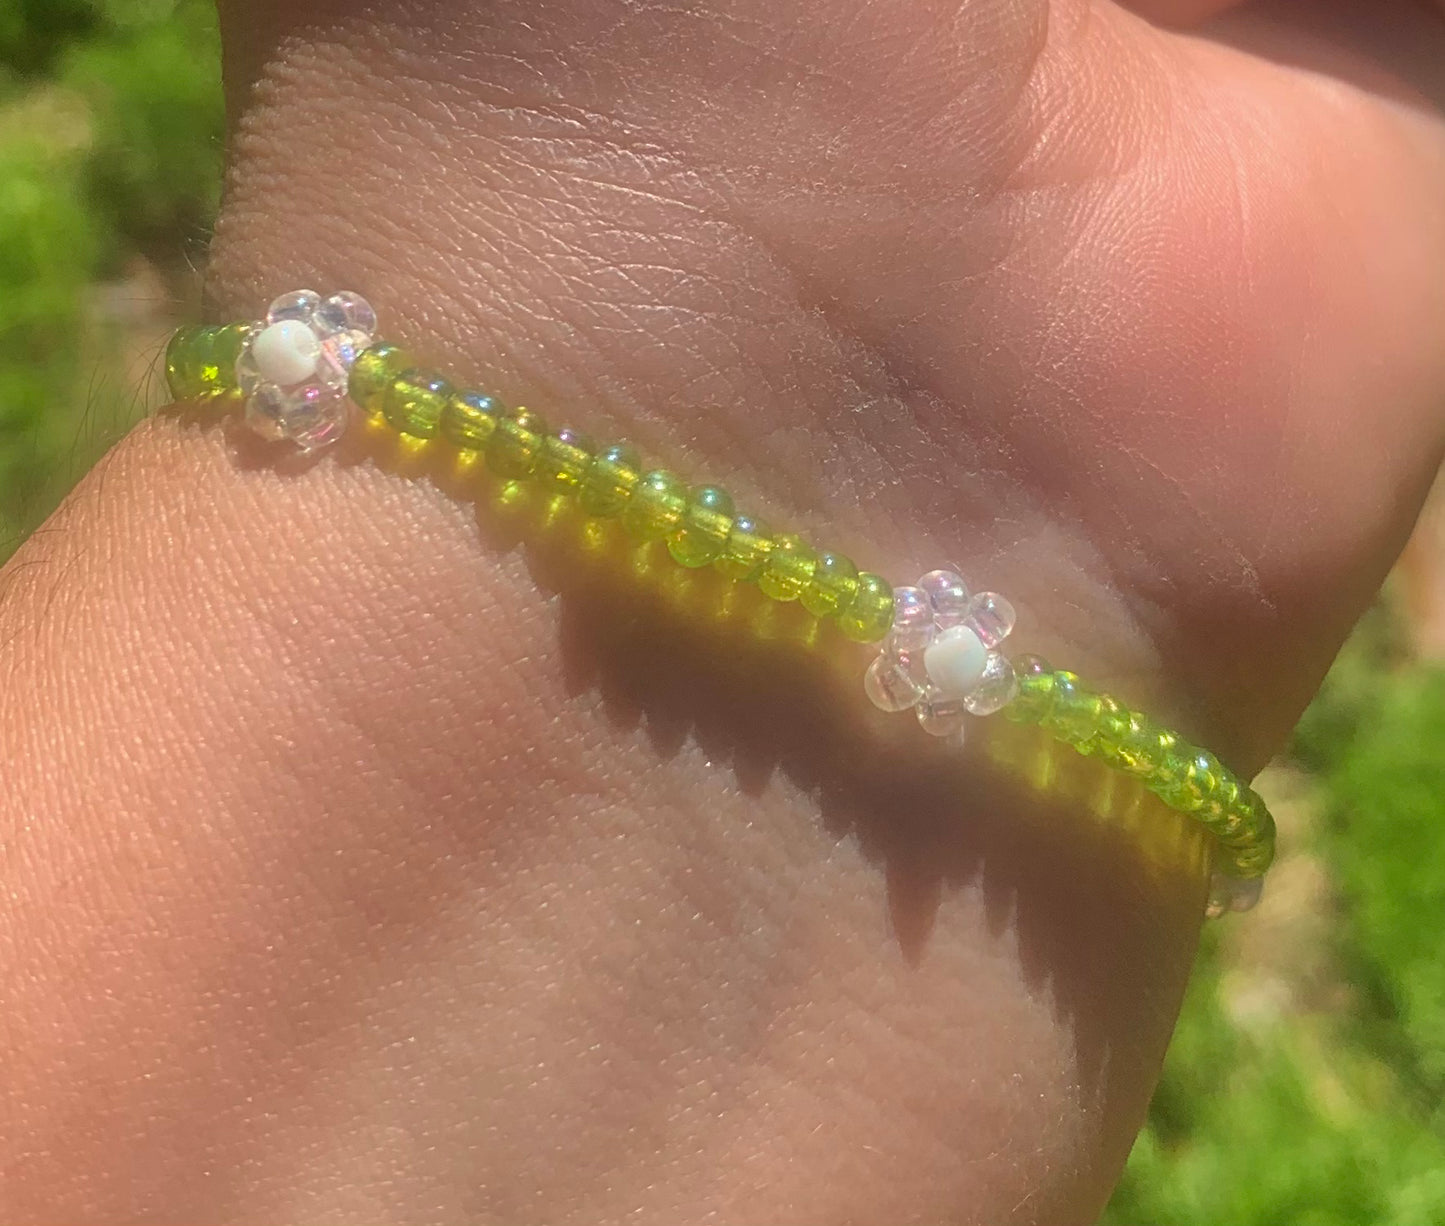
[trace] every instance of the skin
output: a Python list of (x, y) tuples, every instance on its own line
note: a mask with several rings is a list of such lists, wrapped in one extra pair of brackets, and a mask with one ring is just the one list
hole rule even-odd
[[(363, 435), (321, 462), (300, 463), (184, 417), (148, 422), (113, 452), (3, 573), (0, 840), (0, 1199), (7, 1222), (947, 1223), (1090, 1223), (1104, 1202), (1142, 1117), (1188, 975), (1205, 885), (1200, 846), (1183, 824), (1062, 759), (1042, 790), (1036, 749), (983, 736), (963, 756), (935, 754), (898, 721), (871, 718), (855, 688), (862, 659), (749, 633), (747, 608), (718, 618), (721, 586), (636, 579), (611, 545), (584, 551), (430, 455), (396, 455)], [(356, 288), (383, 308), (385, 333), (465, 379), (726, 484), (746, 504), (902, 579), (949, 559), (1020, 606), (1016, 639), (1171, 720), (1247, 773), (1275, 750), (1400, 547), (1445, 444), (1445, 125), (1431, 100), (1445, 23), (1423, 5), (1147, 6), (1147, 15), (1084, 0), (495, 5), (473, 0), (223, 6), (234, 155), (208, 283), (217, 318), (251, 317), (285, 287)]]

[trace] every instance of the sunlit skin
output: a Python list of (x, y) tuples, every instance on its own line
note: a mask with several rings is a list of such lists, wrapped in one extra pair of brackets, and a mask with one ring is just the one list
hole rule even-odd
[[(1205, 886), (1197, 844), (1164, 814), (1099, 821), (1088, 764), (1058, 766), (1073, 785), (1040, 793), (982, 742), (960, 760), (935, 757), (869, 710), (856, 681), (867, 655), (834, 659), (711, 613), (725, 590), (634, 577), (625, 554), (558, 543), (543, 510), (483, 496), (433, 455), (396, 456), (357, 436), (340, 455), (299, 466), (225, 430), (167, 416), (135, 431), (7, 567), (0, 596), (0, 1054), (0, 1202), (5, 1222), (468, 1222), (507, 1226), (1087, 1224), (1099, 1213), (1142, 1118), (1190, 967)], [(620, 438), (902, 582), (948, 559), (1019, 605), (1015, 645), (1076, 668), (1253, 772), (1275, 751), (1400, 547), (1445, 443), (1445, 122), (1437, 112), (1445, 23), (1425, 4), (1293, 4), (1243, 20), (1208, 2), (1123, 7), (1080, 0), (697, 0), (693, 3), (234, 2), (223, 11), (235, 140), (208, 284), (216, 318), (252, 317), (285, 288), (356, 289), (380, 306), (385, 334), (463, 378), (604, 438)]]

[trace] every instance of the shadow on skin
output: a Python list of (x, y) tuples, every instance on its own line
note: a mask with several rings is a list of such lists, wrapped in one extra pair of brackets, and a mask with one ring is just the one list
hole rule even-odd
[[(1125, 1036), (1162, 1034), (1161, 1008), (1173, 1009), (1180, 973), (1160, 932), (1185, 931), (1203, 909), (1205, 845), (1190, 823), (1165, 810), (1143, 790), (1033, 730), (999, 720), (977, 721), (962, 753), (922, 734), (910, 717), (877, 713), (860, 693), (860, 674), (871, 649), (847, 642), (797, 609), (769, 601), (751, 587), (676, 566), (659, 544), (639, 549), (612, 523), (584, 519), (571, 499), (534, 484), (501, 482), (442, 443), (419, 443), (363, 426), (318, 462), (373, 467), (473, 504), (481, 551), (520, 555), (540, 590), (555, 601), (564, 682), (573, 695), (595, 697), (614, 726), (641, 731), (660, 764), (694, 744), (748, 796), (761, 796), (780, 778), (813, 802), (786, 810), (799, 823), (821, 822), (832, 840), (852, 839), (882, 879), (894, 938), (908, 966), (919, 967), (955, 934), (934, 931), (942, 903), (959, 892), (978, 899), (993, 945), (1005, 947), (1030, 989), (1072, 1038), (1077, 1094), (1098, 1112), (1135, 1117), (1160, 1053)], [(192, 998), (225, 1001), (260, 974), (269, 980), (266, 1022), (247, 1023), (245, 1048), (219, 1058), (207, 1044), (166, 1054), (167, 1076), (200, 1084), (237, 1082), (278, 1118), (306, 1118), (313, 1075), (288, 1062), (288, 1052), (345, 1041), (363, 1025), (347, 979), (313, 973), (331, 957), (365, 957), (385, 966), (383, 947), (422, 948), (440, 913), (477, 889), (476, 863), (489, 858), (500, 876), (527, 835), (502, 807), (474, 821), (376, 828), (334, 811), (331, 821), (288, 824), (281, 854), (310, 867), (303, 890), (271, 898), (271, 931), (322, 914), (325, 926), (308, 943), (312, 961), (289, 973), (270, 945), (243, 933), (214, 951)], [(186, 1171), (164, 1165), (114, 1194), (122, 1199), (163, 1187), (194, 1215), (246, 1193), (244, 1161), (184, 1191)], [(83, 1160), (131, 1144), (132, 1118), (99, 1117), (87, 1106), (55, 1133)], [(300, 478), (319, 461), (262, 443), (232, 421), (224, 433), (235, 465)], [(726, 1042), (750, 1050), (774, 1020), (768, 1001), (721, 1013)], [(183, 1154), (199, 1128), (191, 1116), (149, 1123), (147, 1153)], [(587, 974), (625, 984), (635, 972), (624, 950), (578, 952)], [(657, 1064), (646, 1046), (614, 1074), (632, 1101)], [(400, 857), (413, 857), (426, 887), (398, 889), (385, 877)], [(720, 986), (702, 975), (676, 1007), (700, 1013)], [(1080, 1166), (1109, 1164), (1123, 1156), (1106, 1137), (1096, 1153), (1071, 1153)], [(644, 1134), (663, 1143), (672, 1118), (661, 1111), (651, 1123), (637, 1107)], [(180, 411), (181, 419), (215, 428), (216, 404)], [(108, 1066), (85, 1075), (111, 1093), (117, 1072)], [(601, 1170), (625, 1151), (624, 1138), (603, 1138), (624, 1148), (592, 1155)], [(238, 890), (265, 890), (264, 881), (240, 873)], [(736, 1082), (718, 1086), (720, 1103), (747, 1088)], [(175, 918), (163, 908), (152, 919), (162, 929)], [(121, 1078), (151, 1075), (139, 1062)]]
[[(688, 571), (672, 562), (660, 542), (638, 548), (613, 521), (588, 520), (565, 492), (494, 478), (475, 455), (395, 435), (385, 427), (362, 427), (329, 457), (342, 464), (371, 464), (408, 479), (430, 481), (455, 498), (474, 503), (481, 544), (491, 550), (520, 552), (540, 589), (560, 602), (560, 650), (570, 692), (599, 694), (608, 718), (620, 727), (643, 729), (660, 761), (673, 757), (691, 739), (749, 795), (758, 796), (778, 773), (815, 800), (828, 832), (836, 839), (853, 837), (886, 878), (890, 919), (901, 951), (912, 966), (924, 959), (944, 894), (972, 885), (981, 891), (993, 936), (1014, 932), (1021, 967), (1032, 988), (1045, 991), (1074, 1036), (1082, 1090), (1108, 1103), (1116, 1092), (1108, 1037), (1130, 1023), (1116, 1015), (1121, 997), (1147, 1009), (1158, 982), (1151, 939), (1161, 908), (1202, 907), (1207, 850), (1203, 836), (1136, 785), (1032, 729), (997, 720), (974, 723), (964, 751), (921, 735), (910, 718), (877, 713), (860, 695), (859, 675), (870, 650), (848, 642), (798, 609), (770, 601), (749, 585), (729, 583), (710, 570)], [(239, 463), (301, 474), (315, 460), (277, 452), (237, 429), (230, 436)], [(1120, 974), (1136, 978), (1121, 992)]]

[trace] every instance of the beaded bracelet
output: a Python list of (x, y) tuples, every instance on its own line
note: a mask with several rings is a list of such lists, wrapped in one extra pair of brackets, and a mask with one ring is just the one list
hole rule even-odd
[(1005, 598), (993, 592), (971, 593), (958, 573), (938, 569), (899, 589), (835, 552), (816, 549), (796, 535), (773, 533), (760, 519), (736, 512), (731, 495), (715, 485), (689, 485), (667, 470), (647, 469), (628, 445), (597, 447), (575, 429), (551, 430), (531, 408), (504, 406), (490, 395), (453, 387), (445, 378), (416, 366), (399, 347), (376, 340), (376, 313), (360, 295), (299, 290), (274, 300), (263, 322), (180, 328), (166, 347), (166, 371), (171, 395), (178, 404), (212, 403), (226, 409), (242, 406), (246, 423), (262, 437), (312, 451), (338, 439), (356, 410), (413, 439), (439, 438), (461, 451), (475, 453), (503, 480), (541, 480), (574, 497), (588, 517), (619, 517), (627, 533), (642, 542), (663, 540), (672, 559), (686, 568), (711, 567), (733, 581), (755, 584), (772, 601), (798, 601), (814, 618), (830, 620), (848, 640), (882, 645), (864, 675), (865, 692), (884, 711), (913, 710), (926, 733), (958, 739), (968, 719), (996, 714), (1037, 728), (1137, 780), (1170, 807), (1196, 820), (1214, 837), (1215, 867), (1208, 906), (1210, 916), (1253, 907), (1274, 854), (1275, 824), (1261, 797), (1208, 752), (1036, 656), (1008, 657), (999, 649), (1014, 627), (1015, 611)]

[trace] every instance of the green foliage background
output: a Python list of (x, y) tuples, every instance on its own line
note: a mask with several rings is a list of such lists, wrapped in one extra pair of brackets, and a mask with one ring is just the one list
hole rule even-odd
[[(1290, 771), (1297, 853), (1279, 872), (1283, 897), (1250, 919), (1211, 926), (1152, 1114), (1105, 1220), (1109, 1226), (1434, 1226), (1445, 1223), (1445, 789), (1445, 676), (1410, 662), (1382, 609), (1356, 635), (1299, 732)], [(0, 557), (44, 514), (143, 405), (122, 355), (136, 331), (96, 288), (133, 282), (140, 268), (167, 294), (183, 297), (219, 197), (223, 126), (215, 17), (205, 0), (0, 0)]]
[(224, 115), (219, 90), (219, 42), (211, 6), (198, 0), (0, 0), (0, 549), (8, 553), (26, 527), (34, 526), (103, 446), (143, 407), (119, 359), (131, 322), (124, 311), (98, 309), (97, 285), (120, 283), (142, 265), (152, 273), (150, 284), (179, 289), (187, 261), (201, 250), (218, 201)]

